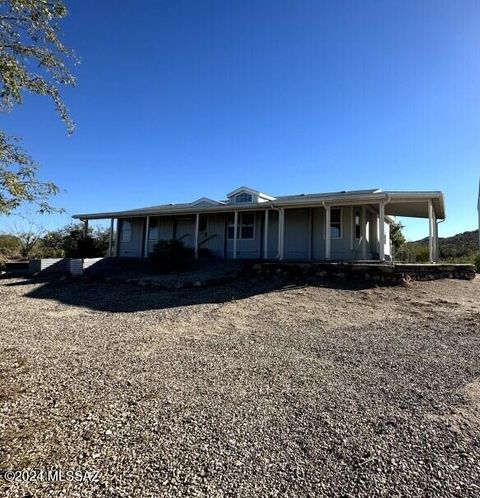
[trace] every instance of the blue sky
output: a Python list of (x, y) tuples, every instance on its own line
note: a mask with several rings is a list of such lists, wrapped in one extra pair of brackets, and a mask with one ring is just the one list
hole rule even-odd
[[(75, 50), (82, 63), (73, 69), (79, 81), (76, 88), (63, 93), (78, 128), (71, 138), (45, 98), (27, 96), (23, 105), (1, 118), (5, 131), (23, 137), (24, 146), (42, 164), (41, 177), (54, 180), (63, 190), (54, 203), (66, 209), (66, 214), (32, 218), (47, 229), (68, 223), (72, 213), (122, 209), (193, 200), (204, 195), (218, 199), (237, 186), (247, 185), (274, 195), (369, 188), (443, 190), (446, 197), (447, 221), (440, 226), (442, 236), (476, 228), (476, 206), (480, 158), (480, 1), (445, 2), (441, 1), (235, 1), (83, 0), (79, 2), (66, 1), (71, 14), (62, 24), (65, 42)], [(407, 237), (414, 239), (427, 235), (427, 221), (407, 222)], [(0, 231), (19, 221), (13, 217), (0, 219)]]

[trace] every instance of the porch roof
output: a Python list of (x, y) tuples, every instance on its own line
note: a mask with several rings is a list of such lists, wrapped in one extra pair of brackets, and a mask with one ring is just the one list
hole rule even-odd
[(128, 218), (165, 215), (224, 212), (262, 210), (281, 207), (291, 208), (300, 207), (312, 207), (328, 205), (335, 206), (385, 203), (385, 215), (394, 216), (428, 218), (428, 201), (432, 201), (433, 206), (437, 219), (445, 218), (444, 198), (442, 192), (438, 191), (383, 191), (379, 189), (362, 190), (280, 196), (265, 202), (244, 204), (222, 203), (216, 204), (203, 203), (199, 205), (196, 200), (192, 203), (166, 204), (122, 211), (76, 214), (72, 218), (86, 220), (120, 218)]

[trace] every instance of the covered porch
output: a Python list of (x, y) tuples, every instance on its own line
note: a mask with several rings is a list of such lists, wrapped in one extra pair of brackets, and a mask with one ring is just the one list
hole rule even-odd
[(438, 225), (445, 217), (442, 195), (436, 192), (379, 192), (362, 198), (349, 196), (332, 198), (296, 198), (291, 201), (258, 203), (246, 206), (227, 205), (214, 207), (201, 205), (197, 207), (143, 210), (75, 216), (85, 223), (87, 231), (89, 220), (110, 219), (109, 256), (146, 258), (158, 240), (181, 240), (188, 246), (193, 248), (196, 259), (200, 258), (204, 249), (211, 251), (216, 259), (244, 259), (290, 261), (392, 261), (390, 237), (390, 227), (395, 217), (410, 217), (426, 219), (428, 223), (429, 259), (432, 264), (438, 260)]

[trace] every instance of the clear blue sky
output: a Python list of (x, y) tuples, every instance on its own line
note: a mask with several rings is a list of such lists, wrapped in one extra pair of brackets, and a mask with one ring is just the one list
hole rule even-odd
[[(75, 70), (79, 86), (63, 93), (78, 127), (70, 138), (47, 100), (29, 97), (9, 115), (1, 115), (3, 129), (23, 137), (25, 146), (42, 165), (41, 177), (54, 180), (65, 192), (54, 200), (67, 214), (36, 218), (39, 223), (51, 229), (69, 222), (72, 213), (127, 209), (162, 203), (189, 201), (205, 195), (218, 199), (237, 186), (247, 185), (274, 195), (366, 188), (443, 190), (446, 196), (448, 221), (441, 225), (441, 236), (476, 228), (476, 205), (480, 157), (480, 1), (445, 2), (441, 1), (232, 1), (86, 0), (67, 2), (71, 14), (62, 25), (65, 43), (75, 49), (82, 62)], [(426, 221), (408, 223), (407, 236), (412, 239), (427, 235)], [(0, 230), (10, 226), (16, 220), (0, 218)]]

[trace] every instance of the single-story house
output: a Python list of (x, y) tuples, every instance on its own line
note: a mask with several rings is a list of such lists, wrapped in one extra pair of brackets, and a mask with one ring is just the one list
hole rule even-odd
[[(390, 236), (390, 228), (396, 216), (426, 218), (429, 224), (430, 259), (433, 263), (437, 258), (438, 223), (445, 218), (444, 197), (440, 191), (384, 191), (377, 189), (280, 196), (276, 197), (247, 187), (240, 187), (227, 194), (226, 199), (219, 201), (204, 197), (190, 203), (168, 204), (123, 211), (86, 214), (78, 214), (73, 217), (84, 221), (87, 228), (89, 220), (111, 219), (110, 256), (138, 258), (147, 257), (159, 240), (180, 240), (194, 249), (197, 258), (207, 249), (211, 256), (222, 259), (248, 259), (316, 261), (392, 260), (392, 250)], [(117, 238), (114, 244), (114, 232)]]

